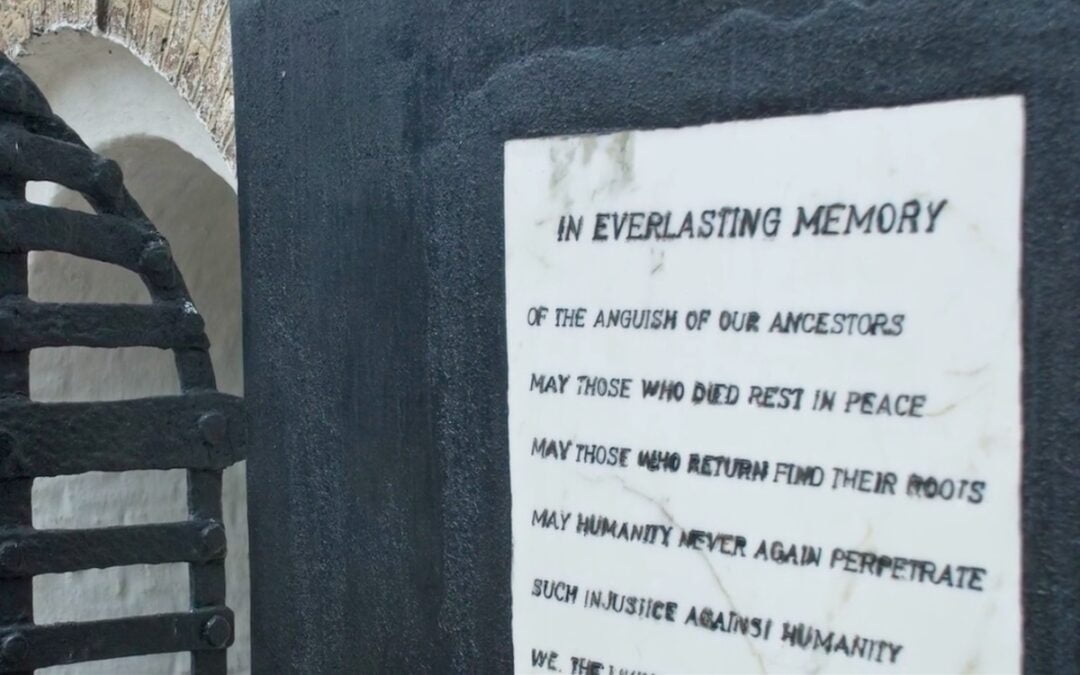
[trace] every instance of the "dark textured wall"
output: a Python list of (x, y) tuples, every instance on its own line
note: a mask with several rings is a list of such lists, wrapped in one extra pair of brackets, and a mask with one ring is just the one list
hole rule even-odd
[(247, 395), (254, 423), (249, 470), (254, 604), (254, 663), (259, 672), (465, 671), (506, 672), (511, 666), (509, 573), (511, 548), (507, 446), (502, 215), (502, 144), (507, 138), (664, 126), (1008, 93), (1026, 94), (1028, 119), (1024, 228), (1024, 529), (1026, 667), (1033, 671), (1071, 671), (1080, 659), (1080, 571), (1078, 385), (1080, 310), (1080, 133), (1080, 4), (1073, 1), (1001, 1), (758, 2), (748, 11), (735, 2), (550, 0), (363, 0), (233, 0), (238, 155), (244, 262)]

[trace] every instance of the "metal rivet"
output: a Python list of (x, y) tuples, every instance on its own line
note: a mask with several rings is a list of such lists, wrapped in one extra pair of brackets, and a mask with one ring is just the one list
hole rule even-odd
[(119, 202), (122, 198), (124, 189), (123, 182), (123, 173), (119, 165), (113, 160), (102, 157), (97, 157), (91, 169), (92, 175), (98, 195), (114, 202)]
[(21, 548), (16, 542), (8, 541), (0, 545), (0, 569), (9, 573), (18, 574), (23, 570), (23, 557)]
[(207, 621), (203, 628), (203, 636), (205, 640), (211, 647), (218, 648), (225, 647), (228, 643), (232, 636), (232, 627), (228, 619), (220, 615), (216, 615)]
[(155, 240), (146, 245), (142, 252), (140, 259), (140, 266), (155, 283), (167, 287), (172, 286), (175, 280), (171, 254), (166, 244), (161, 240)]
[(162, 272), (170, 269), (170, 254), (166, 245), (161, 240), (155, 240), (146, 245), (141, 256), (141, 264), (144, 269), (153, 272)]
[(224, 442), (226, 438), (227, 426), (227, 419), (221, 412), (215, 411), (211, 411), (202, 415), (198, 421), (198, 425), (205, 440), (212, 445), (217, 446)]
[(122, 170), (118, 163), (113, 160), (98, 156), (94, 162), (92, 168), (92, 172), (96, 180), (103, 186), (111, 192), (119, 191), (122, 187), (123, 179), (123, 175)]
[(207, 558), (216, 558), (223, 557), (226, 551), (227, 543), (224, 527), (219, 522), (212, 522), (202, 529), (201, 533), (203, 550)]
[(0, 645), (0, 656), (4, 662), (11, 664), (17, 664), (23, 661), (27, 656), (29, 652), (29, 646), (24, 636), (18, 633), (5, 637)]

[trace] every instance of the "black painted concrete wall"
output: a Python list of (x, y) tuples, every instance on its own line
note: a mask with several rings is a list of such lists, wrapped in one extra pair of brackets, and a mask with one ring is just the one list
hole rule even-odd
[(510, 669), (510, 541), (502, 229), (502, 143), (510, 138), (629, 128), (677, 126), (735, 119), (1010, 93), (1027, 95), (1028, 147), (1024, 236), (1025, 398), (1025, 665), (1031, 671), (1070, 671), (1080, 659), (1078, 453), (1080, 290), (1080, 133), (1080, 5), (1070, 0), (786, 2), (531, 0), (233, 0), (239, 177), (244, 261), (246, 390), (254, 425), (249, 468), (255, 665), (258, 672), (504, 672)]

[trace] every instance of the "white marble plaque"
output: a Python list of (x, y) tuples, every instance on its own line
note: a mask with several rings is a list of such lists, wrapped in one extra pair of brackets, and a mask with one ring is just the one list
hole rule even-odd
[(1021, 366), (1019, 270), (1024, 120), (1022, 97), (1004, 97), (613, 134), (511, 141), (505, 145), (505, 208), (510, 462), (512, 491), (514, 652), (517, 670), (566, 673), (1015, 672), (1021, 664), (1020, 546)]

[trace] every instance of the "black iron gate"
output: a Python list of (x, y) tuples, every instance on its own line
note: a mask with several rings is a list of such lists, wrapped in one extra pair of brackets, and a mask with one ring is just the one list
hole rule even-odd
[[(204, 326), (166, 243), (125, 188), (118, 165), (94, 153), (52, 112), (38, 88), (8, 60), (0, 56), (0, 673), (27, 672), (46, 666), (146, 654), (191, 651), (194, 674), (225, 673), (225, 650), (233, 638), (233, 615), (225, 605), (225, 538), (221, 501), (221, 470), (243, 457), (245, 427), (241, 399), (217, 392)], [(36, 530), (31, 520), (31, 489), (34, 478), (98, 471), (160, 470), (186, 468), (189, 519), (185, 522), (79, 530)], [(78, 623), (35, 625), (31, 582), (35, 575), (128, 565), (188, 562), (191, 612)], [(29, 350), (64, 346), (111, 348), (149, 346), (173, 350), (182, 391), (181, 395), (112, 402), (44, 404), (29, 400)], [(153, 299), (148, 305), (36, 303), (27, 298), (27, 252), (56, 251), (118, 265), (139, 274)], [(51, 181), (84, 194), (96, 215), (26, 203), (24, 196), (27, 181)]]

